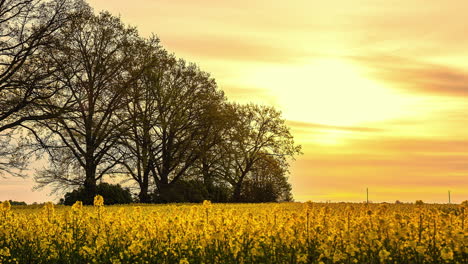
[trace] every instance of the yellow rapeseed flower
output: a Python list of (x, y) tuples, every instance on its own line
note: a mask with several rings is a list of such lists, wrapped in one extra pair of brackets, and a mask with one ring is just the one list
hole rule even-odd
[(387, 260), (390, 255), (390, 252), (386, 251), (388, 250), (382, 249), (379, 251), (379, 255), (378, 253), (381, 263), (383, 263)]
[(442, 259), (446, 260), (444, 261), (449, 261), (453, 260), (454, 255), (452, 250), (450, 248), (446, 247), (444, 247), (441, 251), (441, 255)]
[(83, 205), (82, 201), (76, 201), (72, 206), (72, 210), (75, 211), (81, 211), (83, 207)]
[(1, 210), (5, 212), (7, 212), (11, 209), (11, 205), (9, 201), (7, 200), (3, 202), (2, 202), (1, 206)]
[(9, 248), (5, 247), (5, 248), (0, 249), (0, 256), (8, 257), (11, 256)]
[(180, 258), (179, 264), (189, 264), (189, 262), (186, 258), (182, 258), (181, 260)]
[(104, 205), (104, 200), (102, 196), (100, 195), (96, 195), (94, 198), (94, 206), (95, 206), (99, 207)]
[[(376, 204), (315, 203), (307, 209), (307, 203), (243, 204), (212, 204), (208, 201), (197, 205), (153, 205), (104, 207), (102, 197), (95, 197), (95, 208), (85, 207), (78, 201), (71, 207), (55, 206), (51, 203), (45, 204), (44, 209), (26, 208), (13, 208), (5, 202), (0, 205), (0, 209), (8, 213), (0, 214), (0, 263), (27, 263), (32, 258), (39, 263), (66, 263), (72, 256), (77, 263), (99, 263), (105, 261), (117, 263), (289, 263), (294, 260), (298, 263), (312, 262), (317, 263), (359, 263), (363, 262), (388, 263), (398, 260), (402, 263), (464, 263), (464, 257), (468, 253), (466, 245), (467, 225), (465, 215), (458, 205), (436, 205), (428, 204), (418, 207), (413, 204), (405, 204), (380, 206)], [(25, 256), (25, 245), (34, 249)], [(436, 255), (432, 249), (435, 244)]]

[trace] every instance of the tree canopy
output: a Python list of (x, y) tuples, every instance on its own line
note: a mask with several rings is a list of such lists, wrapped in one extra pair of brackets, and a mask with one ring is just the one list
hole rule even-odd
[[(0, 136), (19, 129), (28, 136), (25, 144), (29, 151), (45, 153), (49, 166), (35, 175), (39, 187), (52, 185), (56, 190), (75, 190), (67, 194), (65, 201), (78, 196), (88, 204), (111, 177), (137, 189), (139, 202), (174, 202), (210, 200), (224, 202), (263, 202), (292, 200), (291, 187), (287, 180), (289, 164), (300, 151), (279, 111), (273, 107), (229, 102), (212, 77), (197, 66), (177, 57), (164, 49), (156, 36), (142, 38), (135, 28), (127, 26), (118, 18), (107, 12), (96, 14), (85, 2), (77, 0), (31, 1), (10, 0), (0, 2), (1, 31), (0, 44), (0, 106)], [(7, 157), (20, 157), (21, 150), (7, 139), (0, 141), (6, 152), (0, 152), (0, 160)], [(22, 158), (0, 164), (0, 168), (20, 167)]]
[[(78, 13), (78, 2), (70, 0), (53, 0), (49, 1), (37, 0), (2, 0), (0, 4), (0, 148), (0, 174), (6, 174), (20, 175), (17, 169), (23, 169), (27, 163), (22, 158), (15, 138), (19, 137), (18, 132), (14, 130), (32, 121), (46, 120), (52, 117), (51, 113), (43, 111), (43, 106), (48, 104), (49, 100), (62, 88), (51, 83), (50, 78), (56, 70), (54, 66), (47, 64), (38, 53), (42, 49), (53, 41), (56, 32), (71, 22)], [(63, 108), (63, 106), (57, 106), (57, 108)], [(55, 110), (59, 113), (60, 109)]]

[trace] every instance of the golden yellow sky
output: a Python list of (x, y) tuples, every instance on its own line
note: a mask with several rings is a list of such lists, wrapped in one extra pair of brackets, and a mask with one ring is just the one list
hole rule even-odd
[[(295, 200), (334, 201), (364, 201), (366, 186), (370, 191), (370, 201), (412, 201), (419, 199), (429, 202), (447, 202), (447, 190), (452, 191), (452, 201), (459, 202), (468, 199), (468, 51), (467, 18), (468, 2), (463, 0), (381, 0), (341, 1), (292, 0), (288, 1), (258, 0), (217, 1), (213, 0), (89, 0), (90, 4), (98, 11), (104, 9), (122, 17), (123, 21), (137, 27), (142, 35), (149, 36), (152, 32), (160, 37), (163, 45), (178, 56), (199, 64), (202, 69), (211, 73), (230, 100), (274, 105), (282, 111), (304, 153), (293, 163), (290, 177)], [(35, 199), (42, 199), (42, 193), (36, 193)]]

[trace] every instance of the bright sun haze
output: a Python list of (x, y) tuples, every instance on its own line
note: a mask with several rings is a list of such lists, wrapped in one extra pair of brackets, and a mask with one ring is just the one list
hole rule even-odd
[[(448, 189), (452, 194), (452, 202), (460, 202), (468, 199), (468, 129), (468, 63), (466, 59), (468, 41), (466, 12), (468, 5), (467, 1), (365, 0), (357, 4), (353, 1), (307, 1), (303, 0), (277, 1), (253, 0), (225, 1), (113, 0), (89, 0), (90, 5), (97, 11), (107, 10), (116, 15), (120, 15), (123, 21), (137, 27), (142, 36), (158, 35), (163, 46), (178, 56), (198, 64), (202, 70), (209, 72), (230, 100), (272, 105), (281, 110), (298, 144), (302, 145), (304, 154), (293, 161), (290, 176), (294, 198), (299, 201), (365, 201), (368, 187), (371, 200), (392, 202), (396, 200), (407, 201), (447, 202)], [(13, 180), (0, 187), (0, 200), (5, 199), (7, 195), (34, 186), (29, 180)], [(45, 191), (19, 195), (18, 200), (33, 201), (50, 200)]]
[(248, 86), (262, 87), (269, 90), (277, 99), (277, 105), (282, 109), (286, 119), (315, 123), (339, 126), (349, 126), (358, 125), (366, 122), (382, 120), (399, 117), (405, 115), (403, 103), (404, 98), (375, 81), (367, 78), (360, 73), (357, 67), (346, 61), (332, 58), (319, 58), (300, 65), (283, 65), (259, 68), (257, 72), (253, 72), (251, 76), (246, 76), (245, 81)]

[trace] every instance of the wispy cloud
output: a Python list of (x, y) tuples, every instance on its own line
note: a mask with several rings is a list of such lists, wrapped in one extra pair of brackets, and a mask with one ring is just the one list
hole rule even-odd
[(371, 78), (390, 84), (393, 88), (404, 90), (411, 93), (420, 93), (429, 95), (450, 96), (468, 96), (468, 71), (460, 68), (432, 63), (426, 62), (422, 60), (410, 58), (396, 57), (384, 55), (375, 55), (371, 56), (357, 56), (349, 57), (367, 70)]
[(200, 58), (204, 58), (224, 60), (265, 62), (274, 63), (293, 63), (302, 60), (304, 56), (309, 56), (307, 52), (295, 49), (291, 49), (279, 46), (266, 40), (253, 39), (242, 35), (243, 34), (230, 36), (208, 35), (192, 35), (178, 36), (162, 41), (166, 46), (179, 53), (186, 53)]
[(231, 86), (228, 85), (221, 87), (230, 101), (234, 101), (240, 103), (257, 103), (269, 105), (273, 105), (277, 104), (277, 99), (269, 90), (265, 89), (257, 88), (253, 87), (247, 88), (249, 87)]
[(302, 129), (321, 130), (333, 130), (338, 131), (359, 132), (382, 132), (386, 130), (379, 128), (368, 127), (350, 126), (337, 126), (322, 124), (298, 121), (288, 120), (286, 123), (290, 126), (294, 128)]
[[(292, 164), (293, 193), (297, 197), (362, 201), (365, 185), (379, 187), (384, 201), (425, 199), (444, 192), (447, 185), (468, 189), (468, 178), (465, 173), (468, 169), (468, 137), (467, 128), (468, 64), (464, 59), (468, 54), (467, 14), (468, 2), (460, 0), (376, 0), (350, 1), (334, 0), (324, 1), (302, 0), (280, 1), (248, 0), (230, 1), (194, 0), (113, 0), (111, 6), (108, 0), (88, 0), (93, 7), (109, 10), (114, 14), (121, 14), (124, 21), (136, 26), (145, 37), (153, 32), (160, 36), (163, 45), (178, 56), (199, 64), (203, 70), (210, 72), (231, 100), (279, 105), (285, 97), (290, 96), (289, 105), (282, 105), (284, 113), (293, 108), (287, 122), (306, 153)], [(396, 91), (403, 99), (411, 99), (408, 107), (391, 120), (383, 118), (367, 122), (343, 123), (349, 125), (325, 125), (321, 119), (307, 119), (312, 111), (308, 99), (321, 93), (311, 93), (311, 86), (325, 92), (328, 84), (341, 76), (332, 74), (317, 86), (303, 85), (321, 77), (314, 72), (298, 72), (295, 66), (307, 65), (326, 53), (329, 59), (346, 60), (356, 67), (363, 76)], [(337, 92), (324, 102), (332, 111), (340, 101), (357, 100), (344, 111), (337, 111), (339, 117), (370, 99), (363, 96), (348, 98)], [(360, 87), (343, 82), (344, 86), (351, 94)], [(378, 101), (375, 107), (392, 107), (392, 104), (383, 106)], [(363, 115), (375, 108), (355, 113)], [(297, 103), (306, 97), (304, 105)], [(339, 144), (320, 144), (328, 141)], [(312, 112), (319, 117), (323, 112)], [(466, 190), (464, 200), (468, 199)]]

